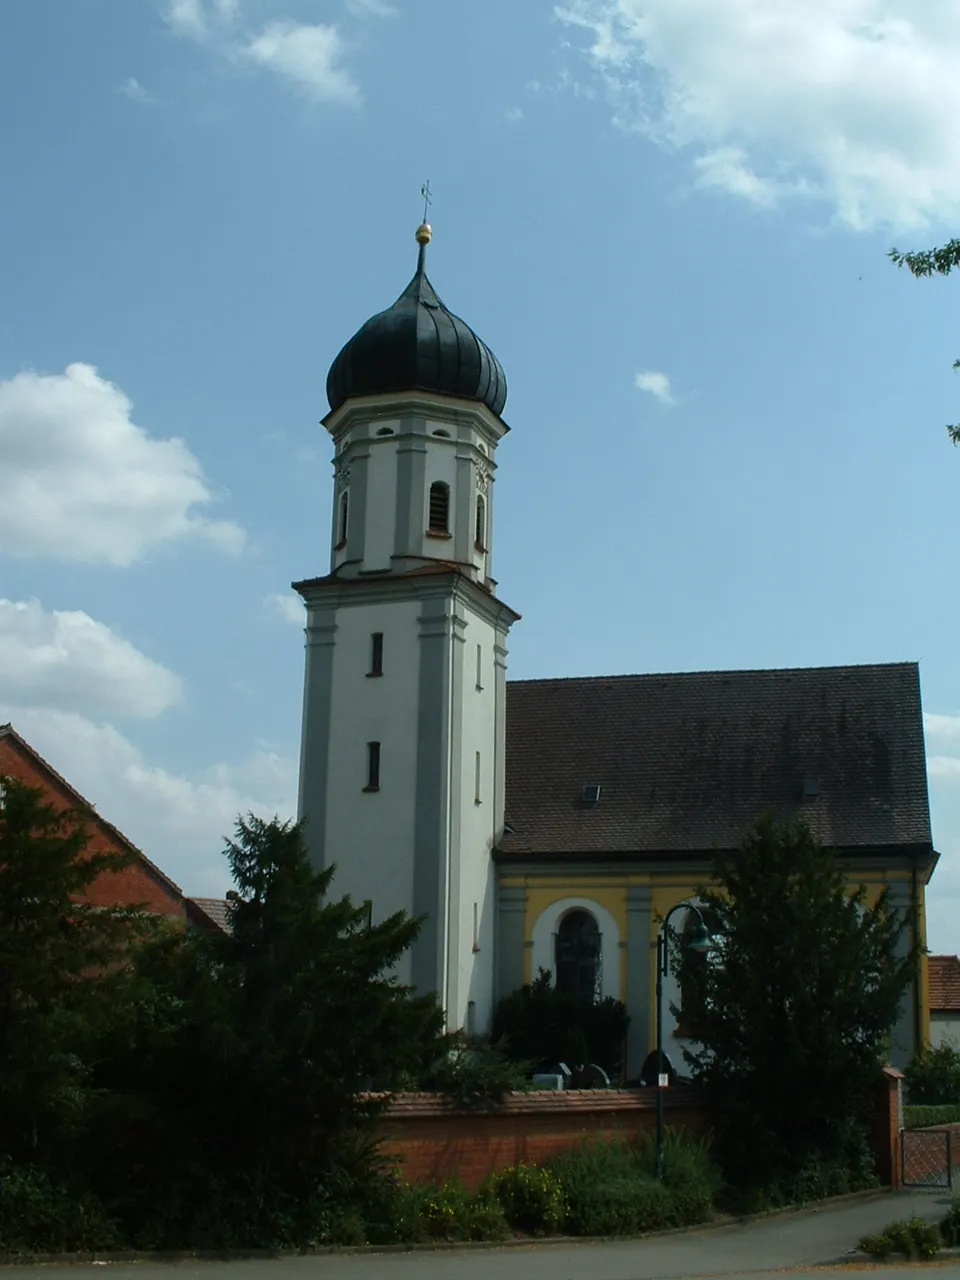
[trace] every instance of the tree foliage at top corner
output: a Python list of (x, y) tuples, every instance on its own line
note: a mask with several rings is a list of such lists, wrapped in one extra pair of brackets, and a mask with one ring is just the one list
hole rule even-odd
[(717, 856), (713, 884), (699, 891), (715, 937), (714, 950), (705, 956), (678, 949), (677, 958), (683, 993), (683, 1016), (697, 1047), (683, 1053), (722, 1121), (718, 1147), (729, 1176), (757, 1186), (796, 1175), (811, 1158), (845, 1160), (861, 1153), (867, 1110), (902, 1002), (917, 968), (917, 950), (903, 947), (904, 920), (890, 906), (886, 889), (871, 909), (863, 885), (852, 895), (833, 854), (819, 844), (804, 821), (782, 823), (766, 814), (734, 854)]
[[(911, 252), (903, 252), (895, 248), (889, 251), (889, 257), (899, 267), (906, 266), (913, 275), (919, 278), (930, 277), (935, 274), (947, 275), (960, 265), (960, 239), (953, 239), (944, 245), (930, 250)], [(947, 431), (954, 444), (960, 444), (960, 423), (947, 425)], [(953, 365), (954, 369), (960, 369), (960, 359), (956, 359)]]

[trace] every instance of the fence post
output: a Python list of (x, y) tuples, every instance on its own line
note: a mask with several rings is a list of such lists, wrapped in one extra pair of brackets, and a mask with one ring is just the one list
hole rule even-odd
[(877, 1173), (882, 1183), (897, 1191), (904, 1183), (902, 1132), (902, 1089), (903, 1073), (888, 1064), (883, 1069), (882, 1078), (877, 1089), (872, 1130), (873, 1144)]

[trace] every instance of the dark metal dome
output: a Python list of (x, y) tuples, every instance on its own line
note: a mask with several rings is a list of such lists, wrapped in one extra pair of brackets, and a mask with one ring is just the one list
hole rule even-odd
[(370, 318), (339, 352), (328, 373), (326, 389), (331, 411), (338, 409), (348, 398), (386, 392), (417, 390), (436, 392), (485, 404), (494, 414), (501, 415), (506, 399), (506, 379), (499, 361), (463, 320), (454, 315), (442, 303), (425, 274), (425, 250), (431, 234), (425, 225), (417, 233), (420, 249), (416, 274), (392, 307)]

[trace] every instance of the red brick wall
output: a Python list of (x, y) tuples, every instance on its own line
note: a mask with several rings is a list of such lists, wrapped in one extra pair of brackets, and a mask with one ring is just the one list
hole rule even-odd
[[(97, 906), (127, 906), (142, 905), (154, 913), (183, 917), (186, 913), (182, 895), (147, 863), (145, 859), (137, 856), (131, 864), (115, 873), (102, 873), (89, 887), (84, 899)], [(79, 808), (76, 797), (28, 751), (10, 737), (1, 737), (0, 742), (0, 774), (15, 778), (29, 786), (42, 788), (49, 802), (59, 809)], [(87, 847), (91, 852), (126, 854), (130, 847), (91, 811), (87, 825), (89, 838)]]
[[(474, 1189), (492, 1172), (519, 1162), (539, 1164), (592, 1134), (629, 1136), (656, 1132), (656, 1091), (647, 1089), (526, 1093), (509, 1095), (499, 1107), (490, 1111), (456, 1111), (441, 1094), (397, 1094), (380, 1122), (382, 1154), (392, 1157), (403, 1177), (410, 1181), (438, 1182), (455, 1177)], [(900, 1186), (900, 1120), (901, 1072), (886, 1067), (882, 1088), (878, 1090), (871, 1137), (881, 1182), (896, 1189)], [(703, 1134), (710, 1130), (712, 1118), (695, 1086), (676, 1086), (664, 1092), (664, 1125)]]
[[(456, 1111), (441, 1096), (430, 1094), (397, 1094), (381, 1123), (381, 1151), (395, 1159), (403, 1177), (410, 1181), (441, 1181), (452, 1176), (476, 1188), (491, 1172), (518, 1162), (539, 1163), (592, 1134), (631, 1136), (655, 1130), (655, 1091), (608, 1090), (600, 1091), (542, 1092), (510, 1095), (495, 1111)], [(678, 1086), (665, 1093), (665, 1124), (702, 1133), (711, 1127), (699, 1091), (691, 1086)]]
[(900, 1132), (902, 1124), (902, 1090), (903, 1072), (886, 1065), (882, 1082), (878, 1087), (872, 1129), (872, 1143), (876, 1158), (878, 1176), (884, 1185), (890, 1185), (894, 1191), (899, 1189), (901, 1183)]

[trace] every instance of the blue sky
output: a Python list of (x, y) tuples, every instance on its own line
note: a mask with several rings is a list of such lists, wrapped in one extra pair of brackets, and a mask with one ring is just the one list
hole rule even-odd
[(422, 181), (434, 189), (429, 272), (442, 297), (492, 345), (507, 371), (510, 434), (499, 453), (495, 571), (503, 598), (525, 615), (512, 634), (510, 672), (514, 677), (911, 660), (921, 661), (936, 843), (943, 855), (929, 898), (930, 943), (936, 951), (960, 950), (960, 610), (954, 541), (960, 462), (942, 427), (960, 416), (956, 279), (919, 282), (888, 264), (887, 250), (935, 245), (956, 233), (960, 201), (960, 10), (939, 0), (568, 0), (489, 0), (482, 6), (434, 0), (36, 0), (0, 7), (0, 157), (4, 178), (0, 215), (0, 712), (190, 893), (225, 888), (221, 841), (239, 809), (290, 814), (295, 803), (303, 644), (290, 581), (326, 571), (331, 477), (324, 385), (328, 364), (360, 322), (393, 300), (413, 273)]

